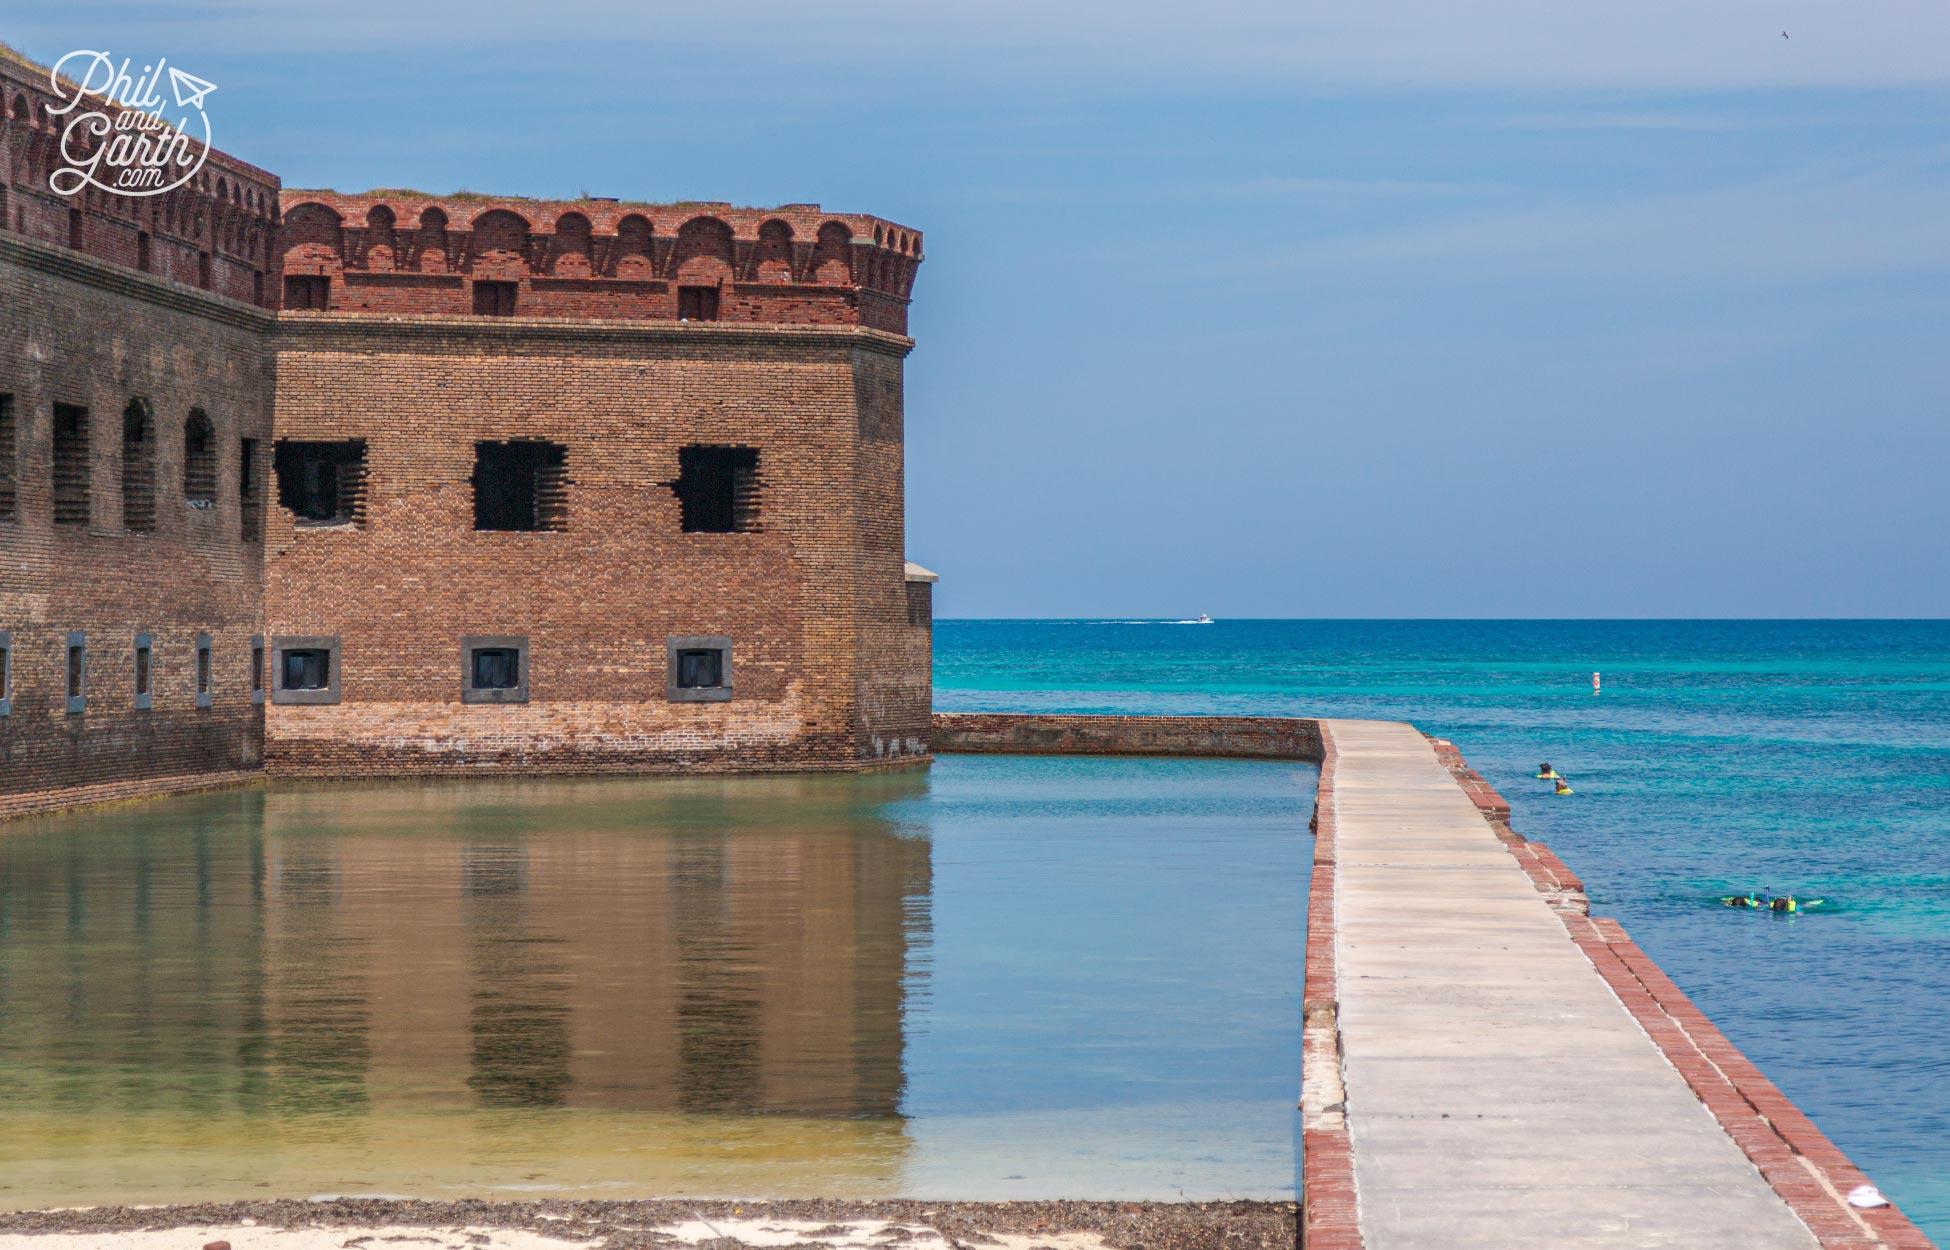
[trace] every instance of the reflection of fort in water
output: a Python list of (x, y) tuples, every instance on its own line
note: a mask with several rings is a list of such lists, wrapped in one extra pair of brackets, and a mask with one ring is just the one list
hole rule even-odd
[(8, 1100), (13, 1110), (239, 1115), (366, 1114), (391, 1109), (545, 1109), (866, 1118), (898, 1116), (902, 1090), (903, 1022), (911, 949), (928, 942), (929, 843), (900, 831), (882, 805), (925, 786), (916, 776), (639, 782), (543, 782), (319, 788), (207, 797), (163, 827), (154, 808), (120, 814), (115, 832), (77, 839), (21, 833), (0, 844), (0, 1060), (24, 1077)]

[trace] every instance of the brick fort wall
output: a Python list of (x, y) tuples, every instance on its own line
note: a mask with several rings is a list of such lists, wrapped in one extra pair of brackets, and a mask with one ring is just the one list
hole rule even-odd
[[(145, 782), (167, 790), (184, 776), (256, 769), (262, 759), (262, 707), (254, 701), (250, 664), (254, 637), (262, 633), (262, 548), (247, 532), (241, 479), (247, 454), (261, 489), (271, 440), (270, 316), (256, 309), (105, 264), (86, 255), (0, 233), (0, 501), (0, 622), (9, 668), (0, 725), (0, 795), (22, 797), (77, 787)], [(70, 700), (68, 647), (76, 639), (83, 646), (80, 701)], [(137, 636), (149, 640), (149, 698), (137, 699)], [(211, 648), (206, 698), (199, 699), (197, 643), (206, 634)], [(199, 438), (199, 481), (186, 483), (191, 438)], [(57, 522), (57, 442), (62, 500)]]
[[(272, 706), (267, 729), (272, 772), (344, 774), (495, 769), (558, 772), (676, 768), (821, 768), (926, 753), (914, 707), (862, 697), (890, 681), (868, 671), (907, 662), (882, 642), (907, 633), (897, 452), (862, 452), (863, 429), (899, 436), (860, 405), (862, 372), (897, 375), (908, 340), (864, 328), (287, 314), (279, 327), (277, 402), (280, 441), (362, 440), (366, 450), (364, 498), (352, 523), (312, 527), (275, 508), (268, 541), (268, 633), (339, 639), (341, 686), (336, 704)], [(478, 443), (536, 439), (560, 446), (566, 485), (556, 530), (498, 533), (476, 529), (474, 474)], [(756, 452), (754, 512), (744, 533), (685, 532), (677, 482), (682, 447), (725, 445)], [(482, 704), (464, 701), (463, 638), (525, 637), (529, 651), (526, 702)], [(667, 697), (669, 639), (703, 636), (730, 640), (733, 688), (725, 701), (682, 702)]]

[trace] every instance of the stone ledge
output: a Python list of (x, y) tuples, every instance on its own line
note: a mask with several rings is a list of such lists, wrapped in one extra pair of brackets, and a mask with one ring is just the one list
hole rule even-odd
[(1017, 754), (1210, 757), (1295, 760), (1318, 763), (1324, 758), (1320, 722), (1309, 718), (1231, 716), (1133, 716), (1077, 714), (936, 713), (932, 717), (933, 749), (938, 754)]
[(251, 784), (263, 780), (263, 770), (253, 769), (104, 783), (0, 796), (0, 821), (53, 813), (79, 808), (135, 801), (168, 795)]

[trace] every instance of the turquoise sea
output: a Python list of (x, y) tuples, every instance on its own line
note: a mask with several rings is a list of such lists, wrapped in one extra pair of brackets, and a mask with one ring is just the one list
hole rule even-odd
[[(1511, 802), (1518, 831), (1552, 846), (1587, 883), (1595, 914), (1614, 916), (1745, 1052), (1938, 1241), (1950, 1245), (1950, 621), (1225, 621), (1203, 626), (1159, 621), (940, 621), (935, 628), (938, 710), (1284, 714), (1402, 719), (1449, 738)], [(1796, 918), (1737, 912), (1717, 905), (1719, 895), (1760, 886), (1825, 899), (1823, 908)], [(1533, 775), (1546, 759), (1571, 779), (1576, 795), (1558, 799)]]

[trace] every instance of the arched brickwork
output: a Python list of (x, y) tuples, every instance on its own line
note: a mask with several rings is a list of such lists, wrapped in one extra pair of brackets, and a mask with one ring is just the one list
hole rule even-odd
[(819, 228), (813, 259), (814, 275), (817, 281), (830, 284), (847, 284), (853, 281), (851, 246), (852, 232), (844, 223), (828, 221)]
[(472, 272), (478, 277), (517, 278), (528, 273), (528, 248), (531, 226), (528, 220), (509, 210), (495, 209), (480, 214), (471, 222), (469, 254)]
[(556, 220), (550, 267), (551, 274), (567, 277), (588, 277), (592, 273), (591, 250), (592, 227), (589, 219), (581, 213), (572, 211), (563, 214)]
[[(919, 247), (919, 233), (879, 219), (822, 213), (817, 205), (794, 204), (764, 211), (713, 204), (646, 206), (603, 200), (559, 201), (467, 198), (440, 202), (397, 191), (364, 195), (293, 191), (283, 197), (290, 207), (278, 251), (292, 271), (344, 278), (357, 298), (342, 299), (336, 285), (331, 307), (337, 311), (474, 315), (479, 308), (468, 282), (514, 281), (516, 315), (606, 319), (679, 319), (680, 287), (714, 287), (721, 293), (720, 320), (813, 324), (862, 324), (903, 333)], [(410, 283), (404, 275), (460, 275), (470, 281)], [(368, 282), (356, 276), (360, 270), (400, 277)]]

